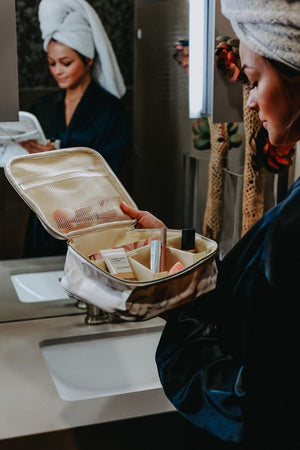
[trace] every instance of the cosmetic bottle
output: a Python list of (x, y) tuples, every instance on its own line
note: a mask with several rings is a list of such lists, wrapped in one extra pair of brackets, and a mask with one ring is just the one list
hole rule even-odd
[(182, 250), (188, 251), (191, 252), (195, 252), (195, 229), (193, 228), (182, 229), (181, 249)]
[(136, 278), (132, 270), (125, 251), (123, 248), (112, 248), (114, 249), (101, 250), (101, 253), (105, 262), (109, 272), (117, 277), (127, 280), (132, 280), (133, 282)]

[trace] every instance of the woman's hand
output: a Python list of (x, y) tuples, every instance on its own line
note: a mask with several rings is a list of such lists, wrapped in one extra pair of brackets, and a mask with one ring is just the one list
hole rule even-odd
[(55, 146), (50, 142), (49, 142), (45, 145), (41, 144), (35, 140), (25, 140), (27, 141), (22, 141), (18, 143), (29, 153), (37, 153), (44, 152), (55, 149)]
[(137, 220), (136, 228), (167, 228), (165, 224), (149, 212), (147, 211), (143, 211), (133, 208), (129, 206), (125, 203), (121, 201), (120, 207), (125, 214)]

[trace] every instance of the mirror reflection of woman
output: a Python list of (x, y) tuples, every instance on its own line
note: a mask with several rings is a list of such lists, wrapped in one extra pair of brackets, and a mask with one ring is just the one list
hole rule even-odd
[(55, 79), (59, 87), (66, 90), (65, 101), (65, 121), (67, 126), (69, 125), (76, 108), (91, 80), (90, 68), (94, 60), (82, 56), (71, 48), (53, 40), (49, 42), (47, 55), (50, 72)]
[[(30, 153), (45, 152), (56, 148), (89, 147), (99, 152), (105, 159), (116, 174), (120, 175), (125, 160), (130, 138), (129, 118), (121, 100), (125, 92), (125, 85), (110, 42), (97, 13), (85, 0), (41, 0), (39, 7), (39, 18), (44, 50), (47, 54), (49, 70), (60, 89), (37, 100), (30, 110), (38, 119), (49, 141), (46, 146), (31, 140), (21, 144)], [(66, 243), (51, 237), (40, 224), (34, 213), (30, 213), (25, 240), (24, 257), (60, 255), (66, 253)]]

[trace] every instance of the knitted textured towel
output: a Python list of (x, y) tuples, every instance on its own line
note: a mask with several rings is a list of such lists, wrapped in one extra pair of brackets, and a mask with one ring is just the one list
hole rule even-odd
[(296, 69), (300, 69), (300, 1), (294, 0), (221, 0), (221, 7), (223, 15), (227, 17), (231, 22), (234, 31), (239, 39), (255, 52), (265, 57), (279, 61)]

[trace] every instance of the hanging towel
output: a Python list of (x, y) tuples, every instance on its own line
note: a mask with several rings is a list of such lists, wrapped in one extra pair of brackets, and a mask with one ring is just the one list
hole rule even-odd
[(77, 51), (86, 57), (94, 59), (94, 63), (92, 67), (92, 76), (95, 81), (105, 89), (114, 95), (119, 98), (123, 96), (126, 90), (122, 75), (119, 68), (112, 46), (100, 19), (98, 15), (91, 5), (84, 0), (41, 0), (39, 7), (39, 20), (43, 41), (43, 47), (46, 52), (51, 38)]

